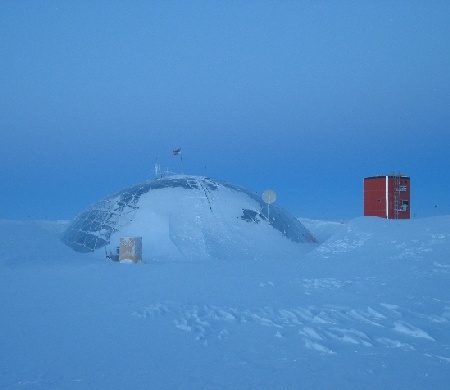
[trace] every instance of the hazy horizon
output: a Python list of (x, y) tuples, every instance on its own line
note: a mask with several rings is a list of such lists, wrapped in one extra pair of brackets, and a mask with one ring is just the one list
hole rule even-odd
[(383, 3), (346, 1), (340, 2), (155, 2), (121, 3), (21, 2), (5, 1), (0, 4), (0, 136), (1, 190), (0, 219), (70, 219), (94, 202), (125, 187), (153, 178), (155, 161), (173, 171), (180, 172), (179, 157), (172, 156), (172, 150), (182, 148), (184, 173), (222, 179), (260, 193), (269, 187), (278, 193), (278, 204), (297, 216), (320, 219), (351, 219), (363, 214), (363, 177), (401, 172), (411, 177), (411, 216), (449, 215), (450, 76), (450, 3), (446, 1), (423, 2), (417, 1)]

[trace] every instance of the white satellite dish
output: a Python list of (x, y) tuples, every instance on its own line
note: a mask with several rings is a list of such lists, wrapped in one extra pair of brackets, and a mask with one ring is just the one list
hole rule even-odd
[(263, 201), (267, 204), (267, 215), (269, 223), (270, 223), (270, 204), (274, 203), (276, 200), (276, 193), (272, 190), (268, 189), (263, 192), (262, 197)]
[(274, 203), (276, 200), (276, 193), (272, 190), (268, 189), (263, 192), (262, 197), (263, 201), (268, 205)]

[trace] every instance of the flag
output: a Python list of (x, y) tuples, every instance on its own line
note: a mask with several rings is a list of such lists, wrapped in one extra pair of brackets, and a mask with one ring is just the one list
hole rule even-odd
[(172, 151), (173, 155), (174, 156), (181, 155), (181, 149), (177, 149)]

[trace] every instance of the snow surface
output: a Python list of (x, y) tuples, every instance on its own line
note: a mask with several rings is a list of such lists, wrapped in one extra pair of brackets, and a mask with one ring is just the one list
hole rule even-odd
[(301, 388), (340, 389), (447, 389), (450, 378), (450, 216), (393, 222), (364, 216), (348, 222), (302, 221), (319, 240), (319, 244), (308, 244), (310, 251), (296, 255), (280, 246), (277, 255), (231, 257), (202, 259), (197, 261), (154, 260), (143, 248), (144, 261), (137, 264), (120, 264), (105, 259), (102, 251), (79, 253), (64, 245), (59, 237), (68, 224), (64, 221), (0, 221), (2, 256), (0, 260), (0, 388), (13, 389), (150, 389), (297, 389)]

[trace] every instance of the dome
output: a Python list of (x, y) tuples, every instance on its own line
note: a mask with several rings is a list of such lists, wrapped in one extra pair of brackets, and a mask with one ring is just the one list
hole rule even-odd
[(144, 253), (153, 258), (196, 257), (221, 257), (225, 254), (251, 254), (264, 253), (269, 248), (279, 248), (287, 243), (296, 245), (316, 242), (310, 232), (295, 218), (278, 206), (265, 204), (259, 195), (237, 186), (205, 177), (179, 175), (166, 177), (142, 183), (122, 190), (97, 202), (79, 215), (68, 225), (62, 236), (64, 243), (78, 252), (91, 252), (110, 244), (115, 248), (121, 236), (137, 236), (142, 237)]

